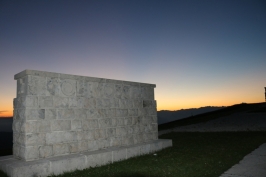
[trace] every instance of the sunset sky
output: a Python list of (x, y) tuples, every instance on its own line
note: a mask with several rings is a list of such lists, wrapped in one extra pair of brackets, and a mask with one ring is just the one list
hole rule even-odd
[(266, 0), (250, 0), (119, 0), (34, 0), (28, 1), (0, 0), (0, 116), (12, 116), (13, 100), (16, 96), (16, 83), (14, 79), (14, 75), (26, 69), (46, 71), (88, 76), (157, 84), (156, 85), (155, 96), (159, 110), (174, 110), (207, 106), (226, 106), (243, 102), (250, 103), (265, 101), (264, 96), (264, 87), (266, 87)]

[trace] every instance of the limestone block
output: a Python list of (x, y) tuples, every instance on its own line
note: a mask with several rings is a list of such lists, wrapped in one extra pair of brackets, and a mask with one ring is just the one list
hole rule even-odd
[(109, 150), (113, 152), (113, 162), (120, 161), (127, 159), (127, 152), (126, 148), (122, 148), (117, 147), (113, 148), (109, 148)]
[(9, 165), (19, 162), (19, 160), (12, 157), (14, 156), (10, 155), (8, 156), (1, 156), (0, 159), (0, 170), (1, 170), (8, 175), (11, 176), (10, 172), (8, 172), (8, 169)]
[(45, 177), (49, 175), (50, 173), (50, 164), (48, 160), (39, 160), (41, 161), (26, 162), (28, 163), (18, 162), (13, 163), (9, 165), (8, 165), (7, 169), (8, 173), (11, 177), (28, 177), (32, 176)]
[(92, 140), (90, 141), (88, 141), (88, 150), (90, 151), (94, 150), (98, 150), (99, 148), (98, 147), (98, 143), (97, 145), (96, 141)]
[(143, 133), (145, 130), (145, 126), (141, 124), (137, 126), (139, 127), (139, 133)]
[(58, 119), (75, 119), (75, 114), (74, 109), (60, 109), (59, 108), (58, 113), (57, 117), (58, 115)]
[(25, 143), (21, 143), (22, 145), (29, 146), (44, 145), (45, 143), (45, 133), (28, 133), (26, 134), (21, 134), (20, 137), (21, 139), (25, 139), (24, 142)]
[(141, 132), (139, 130), (139, 126), (135, 125), (133, 127), (132, 125), (133, 131), (134, 134)]
[(57, 108), (68, 108), (69, 106), (68, 97), (63, 97), (55, 96), (54, 99), (54, 107)]
[(99, 118), (105, 118), (107, 114), (106, 111), (106, 109), (98, 109), (98, 112)]
[(110, 108), (111, 106), (111, 99), (103, 98), (105, 99), (101, 98), (98, 98), (96, 101), (96, 107), (99, 108)]
[(154, 91), (152, 90), (155, 90), (151, 87), (147, 87), (143, 86), (145, 87), (141, 87), (141, 97), (145, 99), (152, 100), (154, 100)]
[(53, 108), (53, 97), (51, 96), (40, 96), (39, 99), (39, 107), (42, 108)]
[(109, 140), (110, 144), (111, 147), (116, 146), (121, 146), (122, 142), (122, 141), (121, 137), (111, 137), (107, 140)]
[(20, 145), (16, 143), (13, 143), (13, 156), (17, 158), (21, 157), (20, 156)]
[(116, 109), (116, 116), (119, 117), (124, 117), (128, 115), (128, 110), (126, 109)]
[(89, 130), (87, 131), (78, 131), (76, 132), (77, 140), (78, 141), (90, 140), (94, 140), (95, 134), (94, 130)]
[(100, 150), (96, 151), (83, 153), (86, 157), (87, 159), (87, 164), (86, 168), (99, 166), (107, 164), (112, 162), (112, 151)]
[(140, 146), (139, 145), (135, 146), (134, 145), (132, 146), (127, 147), (127, 158), (131, 158), (137, 156), (141, 155), (140, 154)]
[(122, 98), (125, 99), (129, 99), (131, 95), (130, 90), (130, 86), (127, 85), (123, 85), (122, 90)]
[(96, 141), (98, 148), (99, 149), (104, 149), (108, 147), (110, 147), (110, 140), (108, 139), (100, 139)]
[(128, 136), (123, 136), (122, 139), (122, 145), (129, 146), (129, 145), (133, 145), (134, 142), (133, 135), (126, 135)]
[(100, 119), (98, 120), (99, 126), (99, 128), (105, 128), (110, 127), (111, 123), (111, 119), (105, 118), (107, 119)]
[[(15, 126), (15, 130), (16, 132), (29, 133), (37, 133), (37, 121), (33, 121), (23, 122), (15, 121), (17, 122), (13, 123)], [(18, 126), (20, 126), (20, 130), (18, 130)]]
[(112, 98), (113, 97), (115, 92), (115, 88), (113, 83), (107, 83), (104, 85), (104, 89), (101, 91), (103, 92), (102, 95), (104, 98)]
[(151, 126), (151, 131), (156, 132), (158, 132), (158, 124), (156, 123), (152, 123)]
[(75, 118), (78, 119), (87, 119), (87, 112), (89, 111), (82, 109), (77, 109), (73, 110), (75, 111)]
[(152, 129), (151, 125), (149, 124), (144, 124), (144, 132), (146, 133), (150, 133)]
[(147, 143), (140, 146), (140, 155), (149, 154), (150, 152), (150, 145), (151, 144)]
[(132, 88), (131, 86), (131, 90), (130, 95), (131, 93), (130, 97), (133, 98), (137, 99), (140, 98), (141, 94), (141, 89), (139, 87), (135, 86), (133, 86)]
[(87, 118), (90, 119), (99, 118), (100, 117), (99, 113), (97, 109), (88, 109), (87, 112)]
[(37, 121), (36, 124), (36, 128), (38, 133), (42, 133), (51, 132), (51, 122), (49, 121), (43, 120), (39, 120), (41, 121)]
[(105, 92), (104, 94), (105, 91), (105, 87), (106, 83), (104, 82), (100, 82), (102, 83), (98, 83), (98, 88), (97, 86), (96, 93), (97, 97), (105, 98), (104, 97)]
[(86, 82), (83, 80), (77, 80), (77, 91), (76, 95), (78, 96), (82, 96), (83, 97), (87, 95), (87, 82)]
[(98, 125), (98, 120), (96, 119), (90, 119), (86, 120), (82, 120), (82, 128), (83, 130), (87, 130), (96, 128), (100, 127)]
[(53, 156), (53, 147), (50, 145), (51, 146), (47, 145), (49, 146), (40, 146), (39, 149), (39, 157), (41, 158), (45, 158)]
[(35, 76), (28, 76), (26, 77), (27, 83), (27, 94), (30, 95), (46, 95), (46, 79), (45, 77)]
[(47, 88), (46, 95), (51, 96), (49, 95), (54, 96), (59, 95), (60, 91), (60, 82), (59, 78), (55, 77), (48, 77), (47, 80)]
[(49, 120), (56, 119), (57, 116), (56, 109), (45, 109), (45, 120)]
[(17, 133), (21, 132), (21, 125), (22, 121), (17, 120), (13, 120), (12, 128), (13, 132), (13, 133)]
[(94, 139), (97, 140), (106, 138), (106, 130), (104, 129), (95, 129), (94, 132)]
[(66, 131), (71, 130), (71, 120), (54, 120), (52, 121), (51, 122), (51, 130), (54, 131)]
[(116, 135), (116, 128), (107, 128), (107, 137), (115, 137)]
[(140, 143), (139, 139), (138, 134), (134, 134), (132, 135), (133, 137), (133, 144), (136, 144)]
[(127, 117), (124, 119), (125, 123), (124, 121), (125, 125), (126, 126), (131, 126), (132, 124), (132, 118), (131, 117)]
[(96, 100), (93, 98), (84, 98), (83, 103), (83, 108), (88, 109), (92, 108), (96, 108)]
[(133, 102), (133, 107), (136, 108), (143, 108), (143, 101), (140, 99), (134, 99)]
[(172, 140), (168, 139), (160, 139), (160, 140), (162, 143), (162, 148), (170, 147), (174, 146), (172, 144)]
[(114, 87), (114, 96), (117, 98), (122, 98), (122, 85), (120, 84), (116, 84)]
[(124, 126), (125, 124), (124, 118), (117, 118), (116, 121), (118, 128), (120, 126)]
[(71, 120), (71, 130), (82, 130), (82, 123), (81, 125), (82, 121), (80, 120)]
[(58, 175), (63, 173), (66, 172), (74, 171), (78, 169), (79, 170), (81, 170), (85, 168), (86, 164), (86, 158), (84, 155), (78, 154), (73, 155), (58, 157), (56, 157), (49, 159), (51, 164), (51, 172), (55, 174), (53, 175)]
[(26, 93), (26, 77), (22, 78), (17, 80), (17, 96), (21, 95), (25, 95)]
[(151, 123), (157, 123), (158, 122), (157, 117), (157, 115), (153, 116), (151, 116)]
[(127, 126), (126, 129), (127, 130), (127, 134), (133, 134), (134, 131), (133, 126)]
[(112, 118), (110, 122), (110, 126), (112, 127), (116, 127), (117, 123), (117, 119), (113, 118)]
[(45, 109), (26, 109), (25, 112), (25, 119), (28, 120), (43, 120), (45, 117)]
[(28, 161), (35, 160), (39, 159), (39, 155), (38, 146), (31, 146), (23, 147), (25, 146), (20, 146), (20, 148), (19, 157), (24, 160)]
[(68, 100), (69, 108), (78, 108), (78, 99), (75, 97), (69, 97)]
[(147, 114), (144, 109), (145, 108), (139, 108), (138, 111), (138, 116), (147, 116)]
[(76, 94), (76, 81), (71, 79), (60, 79), (60, 96), (75, 96)]
[(128, 116), (138, 116), (138, 109), (129, 109), (128, 112)]
[(140, 134), (136, 134), (139, 144), (140, 143), (144, 142), (144, 137), (142, 133)]
[(73, 143), (69, 143), (69, 152), (71, 153), (75, 153), (79, 152), (79, 146), (78, 142), (71, 142)]
[(77, 136), (75, 132), (67, 131), (65, 132), (56, 132), (46, 133), (46, 144), (50, 145), (58, 143), (64, 143), (68, 142), (75, 141), (77, 140)]
[(141, 117), (139, 116), (135, 116), (133, 117), (132, 118), (132, 125), (139, 125), (141, 122)]
[(119, 127), (117, 128), (116, 129), (116, 136), (126, 136), (127, 135), (127, 131), (125, 127)]
[(106, 109), (105, 114), (106, 112), (105, 117), (107, 118), (111, 118), (115, 117), (116, 113), (116, 109)]
[(26, 143), (25, 144), (26, 138), (24, 133), (16, 133), (17, 136), (14, 136), (14, 141), (16, 140), (17, 141), (13, 143), (16, 143), (20, 145), (25, 145)]
[(154, 140), (158, 140), (158, 131), (154, 132), (152, 132), (152, 139)]
[(97, 90), (98, 86), (98, 82), (92, 82), (94, 81), (90, 82), (86, 82), (87, 90), (87, 92), (86, 97), (90, 98), (95, 97), (93, 98), (98, 97), (99, 93)]
[(88, 149), (88, 141), (79, 141), (78, 144), (78, 151), (81, 152), (89, 150)]
[(119, 99), (119, 108), (125, 109), (128, 108), (132, 108), (133, 106), (133, 101), (129, 99)]
[(152, 107), (152, 100), (143, 100), (143, 108), (148, 107)]
[(14, 104), (15, 108), (37, 108), (38, 106), (38, 97), (36, 96), (22, 96), (20, 97), (19, 97), (14, 100)]
[(65, 74), (59, 74), (59, 78), (62, 80), (66, 79), (75, 80), (83, 80), (87, 77), (75, 75)]
[(153, 141), (153, 143), (151, 143), (150, 148), (150, 152), (154, 152), (162, 149), (163, 146), (161, 145), (163, 144), (162, 141)]
[(69, 144), (54, 144), (53, 147), (53, 154), (56, 156), (60, 155), (69, 154), (70, 152)]

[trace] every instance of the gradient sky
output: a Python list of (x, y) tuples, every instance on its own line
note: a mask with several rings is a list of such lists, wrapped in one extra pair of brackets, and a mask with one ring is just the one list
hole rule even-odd
[(226, 106), (243, 102), (251, 103), (264, 101), (264, 88), (266, 84), (266, 0), (248, 0), (123, 0), (119, 1), (113, 0), (37, 0), (28, 1), (0, 0), (0, 117), (12, 115), (13, 106), (12, 102), (16, 95), (16, 83), (14, 79), (14, 75), (26, 69), (38, 70), (88, 76), (157, 84), (155, 96), (159, 110), (174, 110), (207, 106)]

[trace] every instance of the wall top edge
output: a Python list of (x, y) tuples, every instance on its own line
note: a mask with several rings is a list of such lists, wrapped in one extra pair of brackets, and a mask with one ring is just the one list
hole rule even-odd
[(17, 80), (26, 76), (26, 75), (30, 75), (44, 77), (55, 77), (63, 79), (68, 79), (81, 80), (95, 82), (112, 83), (129, 85), (140, 86), (145, 86), (154, 87), (155, 89), (156, 85), (155, 84), (145, 83), (136, 82), (119, 80), (103, 78), (91, 77), (87, 76), (83, 76), (67, 74), (51, 72), (34, 70), (29, 70), (27, 69), (14, 75), (14, 79)]

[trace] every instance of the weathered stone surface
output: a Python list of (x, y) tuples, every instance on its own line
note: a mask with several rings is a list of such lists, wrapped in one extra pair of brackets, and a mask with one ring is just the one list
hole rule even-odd
[(66, 157), (65, 156), (61, 157), (56, 157), (52, 158), (49, 160), (51, 164), (50, 166), (51, 168), (51, 172), (52, 172), (56, 175), (63, 174), (61, 173), (73, 171), (77, 169), (81, 170), (85, 168), (86, 166), (86, 157), (83, 155), (78, 154), (76, 155), (70, 155)]
[(44, 158), (51, 157), (53, 154), (53, 148), (50, 144), (50, 146), (40, 146), (39, 149), (39, 156), (40, 158)]
[[(113, 147), (126, 146), (132, 145), (157, 139), (158, 130), (157, 126), (156, 103), (154, 99), (154, 91), (155, 85), (142, 83), (115, 80), (80, 76), (39, 71), (30, 70), (26, 70), (14, 76), (17, 81), (17, 98), (13, 100), (14, 108), (13, 136), (14, 142), (14, 155), (18, 158), (28, 161), (61, 155), (91, 151)], [(130, 157), (135, 155), (133, 149)], [(32, 150), (32, 155), (29, 151)]]
[[(150, 147), (157, 147), (154, 149), (160, 150), (163, 148), (170, 147), (172, 142), (171, 140), (157, 140), (139, 144), (137, 144), (125, 147), (112, 147), (107, 149), (101, 150), (96, 150), (88, 152), (83, 152), (79, 154), (65, 155), (51, 158), (51, 150), (52, 150), (51, 146), (44, 146), (37, 148), (37, 152), (39, 152), (42, 157), (50, 157), (43, 160), (36, 160), (28, 162), (16, 159), (12, 156), (4, 156), (0, 157), (0, 169), (5, 172), (8, 176), (13, 177), (19, 177), (40, 176), (45, 177), (53, 174), (57, 175), (61, 174), (65, 172), (73, 171), (77, 169), (81, 170), (86, 168), (104, 165), (110, 163), (127, 159), (136, 156), (150, 153), (155, 151), (150, 151)], [(63, 144), (57, 147), (66, 153), (67, 144)], [(74, 144), (68, 144), (71, 150), (73, 150), (79, 147), (78, 143)], [(81, 142), (80, 147), (86, 146), (85, 143)], [(34, 152), (34, 149), (30, 149), (28, 150)], [(89, 143), (88, 145), (94, 143)]]

